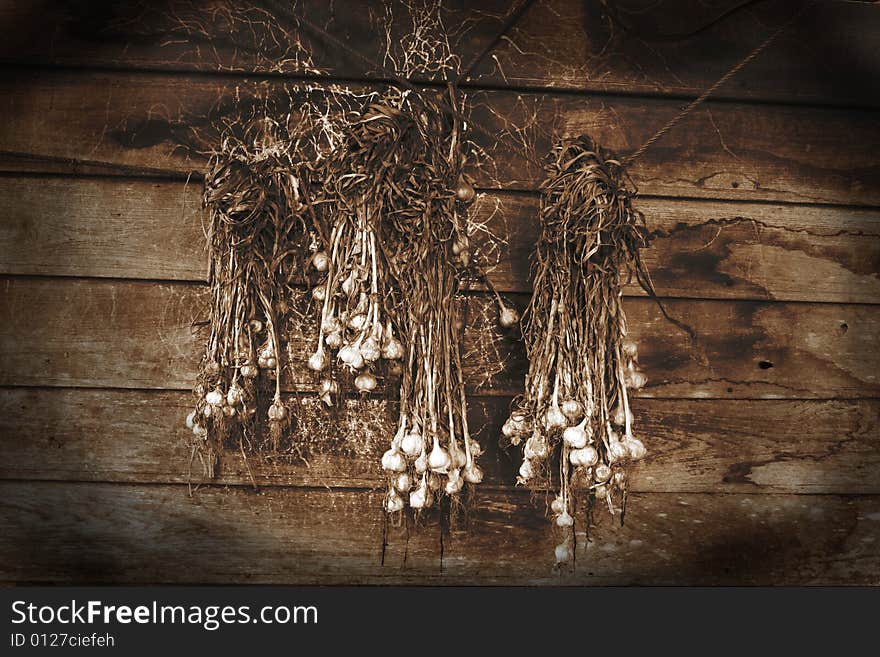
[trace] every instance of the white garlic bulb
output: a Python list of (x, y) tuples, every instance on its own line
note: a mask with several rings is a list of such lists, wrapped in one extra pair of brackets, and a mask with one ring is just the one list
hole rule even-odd
[(435, 438), (433, 448), (428, 458), (428, 464), (431, 470), (438, 472), (445, 472), (451, 462), (448, 452), (440, 446), (439, 441)]
[(327, 272), (329, 265), (329, 258), (326, 252), (320, 251), (315, 253), (312, 259), (312, 264), (316, 271), (321, 272)]
[(378, 384), (376, 377), (372, 373), (364, 372), (355, 377), (355, 385), (360, 392), (370, 392), (376, 388)]
[(583, 414), (583, 407), (581, 403), (574, 399), (570, 399), (563, 401), (560, 408), (568, 420), (575, 421), (581, 418)]
[(562, 412), (558, 405), (554, 404), (546, 412), (544, 420), (545, 426), (548, 430), (561, 429), (567, 425), (567, 421), (565, 416)]
[(402, 454), (397, 450), (392, 448), (385, 452), (382, 457), (381, 462), (383, 469), (393, 472), (402, 472), (406, 470), (406, 462)]
[(401, 443), (401, 448), (404, 454), (411, 458), (415, 458), (422, 453), (424, 447), (424, 443), (421, 435), (415, 430), (415, 429), (403, 436)]
[(578, 425), (566, 428), (563, 434), (563, 440), (568, 446), (574, 449), (582, 449), (587, 445), (588, 437), (583, 425)]
[(568, 510), (564, 510), (561, 514), (557, 516), (556, 521), (557, 526), (562, 527), (571, 527), (574, 523), (574, 518), (566, 511)]
[(310, 370), (318, 372), (324, 370), (328, 364), (328, 359), (326, 353), (320, 348), (308, 358), (308, 366)]
[(466, 466), (463, 471), (463, 477), (468, 483), (475, 484), (479, 484), (483, 479), (484, 474), (481, 468), (473, 462), (470, 465)]
[(515, 309), (509, 306), (502, 305), (499, 314), (499, 324), (504, 328), (510, 328), (517, 324), (519, 320), (519, 314)]

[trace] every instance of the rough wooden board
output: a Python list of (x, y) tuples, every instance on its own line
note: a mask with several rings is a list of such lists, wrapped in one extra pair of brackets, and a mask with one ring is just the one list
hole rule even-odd
[[(671, 316), (691, 327), (699, 337), (695, 345), (687, 334), (664, 319), (654, 301), (632, 297), (625, 302), (632, 337), (640, 343), (640, 364), (649, 376), (648, 386), (640, 394), (653, 397), (843, 398), (880, 396), (877, 374), (880, 355), (874, 347), (880, 319), (879, 306), (694, 300), (664, 300), (664, 305)], [(185, 389), (192, 386), (203, 340), (191, 327), (194, 320), (205, 319), (206, 287), (195, 285), (99, 280), (13, 278), (0, 281), (0, 356), (4, 363), (0, 385), (29, 385)], [(526, 364), (522, 343), (513, 336), (497, 334), (495, 304), (485, 295), (476, 295), (466, 302), (463, 359), (470, 387), (484, 394), (507, 395), (520, 392)], [(295, 385), (313, 385), (313, 376), (304, 365), (312, 347), (295, 341), (291, 349), (295, 359), (289, 373)], [(527, 299), (522, 296), (509, 297), (522, 307)]]
[[(880, 212), (850, 208), (710, 202), (643, 198), (638, 202), (654, 238), (644, 256), (660, 296), (880, 303)], [(206, 279), (207, 261), (201, 205), (201, 184), (127, 179), (8, 176), (0, 179), (0, 196), (6, 203), (6, 217), (0, 228), (0, 273), (15, 274), (193, 280)], [(489, 275), (497, 289), (514, 292), (530, 291), (530, 259), (537, 236), (538, 201), (533, 195), (485, 193), (478, 197), (473, 216), (497, 235), (508, 236), (503, 259)], [(626, 294), (645, 294), (637, 285), (630, 285)]]
[[(473, 78), (475, 84), (599, 91), (698, 95), (793, 13), (792, 3), (782, 0), (759, 3), (692, 37), (660, 42), (644, 41), (638, 37), (656, 32), (686, 33), (706, 24), (736, 3), (731, 0), (698, 3), (681, 0), (631, 0), (615, 4), (636, 33), (630, 34), (611, 23), (600, 2), (557, 1), (535, 3), (477, 69)], [(200, 0), (129, 3), (105, 2), (63, 3), (27, 0), (4, 0), (0, 5), (0, 19), (6, 27), (0, 60), (70, 66), (308, 74), (313, 67), (341, 79), (376, 76), (362, 64), (303, 29), (295, 29), (293, 21), (266, 2), (232, 8), (230, 3)], [(880, 102), (876, 86), (863, 82), (880, 70), (880, 17), (868, 3), (822, 2), (793, 24), (775, 43), (716, 94), (720, 97), (877, 106)], [(384, 42), (369, 15), (382, 15), (381, 3), (345, 0), (329, 3), (310, 0), (297, 3), (304, 16), (378, 61)], [(466, 64), (498, 34), (511, 3), (501, 0), (482, 1), (477, 9), (472, 2), (443, 0), (445, 25), (451, 34), (452, 49)], [(399, 2), (393, 8), (398, 32), (406, 26), (407, 14)], [(308, 46), (314, 65), (308, 67), (296, 45), (300, 41)], [(272, 23), (273, 30), (253, 22), (261, 18)]]
[(186, 183), (125, 179), (76, 179), (57, 177), (16, 177), (0, 177), (0, 196), (4, 203), (4, 219), (0, 227), (0, 273), (63, 276), (116, 277), (179, 280), (208, 280), (207, 245), (202, 225), (201, 182)]
[(204, 489), (189, 498), (186, 487), (14, 482), (0, 484), (0, 577), (7, 580), (62, 583), (377, 583), (408, 582), (451, 584), (877, 584), (880, 567), (876, 546), (880, 533), (880, 497), (676, 494), (631, 495), (624, 528), (600, 513), (588, 547), (581, 536), (576, 572), (553, 573), (553, 547), (556, 540), (542, 512), (522, 494), (490, 493), (477, 497), (467, 525), (444, 538), (441, 563), (439, 527), (433, 519), (417, 530), (395, 529), (387, 534), (383, 565), (383, 515), (379, 495), (361, 491)]
[[(635, 406), (635, 428), (649, 446), (649, 458), (634, 472), (629, 489), (640, 492), (830, 493), (835, 494), (880, 493), (880, 403), (876, 401), (666, 400), (641, 399)], [(57, 389), (8, 389), (0, 393), (0, 478), (143, 483), (204, 482), (199, 464), (195, 462), (191, 479), (188, 472), (191, 435), (182, 422), (192, 398), (184, 392)], [(282, 485), (381, 489), (384, 479), (378, 462), (393, 433), (396, 405), (376, 400), (368, 403), (350, 401), (347, 410), (340, 415), (315, 410), (311, 402), (298, 412), (297, 439), (315, 446), (303, 461), (288, 447), (282, 454), (252, 457), (247, 467), (234, 449), (224, 456), (216, 483), (249, 486), (253, 480), (261, 486)], [(486, 473), (483, 486), (513, 486), (519, 451), (502, 452), (497, 445), (509, 398), (471, 398), (469, 426), (479, 430), (478, 437), (486, 452), (479, 460)], [(336, 451), (344, 444), (353, 447), (353, 453)]]
[[(288, 112), (290, 84), (274, 80), (259, 81), (230, 77), (210, 78), (142, 73), (25, 72), (6, 71), (0, 79), (1, 108), (6, 119), (0, 127), (0, 150), (50, 158), (47, 170), (58, 171), (64, 158), (104, 162), (120, 167), (117, 171), (184, 175), (203, 170), (206, 162), (197, 152), (216, 147), (220, 140), (211, 124), (234, 107), (246, 112), (253, 102), (262, 107), (268, 98)], [(872, 205), (880, 203), (880, 160), (875, 116), (873, 112), (722, 103), (702, 107), (671, 137), (660, 142), (630, 169), (642, 193), (673, 196)], [(533, 190), (544, 175), (539, 161), (550, 147), (553, 137), (588, 133), (609, 148), (625, 153), (633, 151), (680, 108), (679, 101), (614, 97), (584, 97), (487, 91), (470, 93), (474, 119), (496, 138), (490, 143), (480, 132), (474, 135), (492, 157), (492, 165), (474, 173), (480, 185)], [(1, 165), (6, 170), (43, 170), (38, 158), (4, 158)], [(509, 133), (527, 128), (526, 148)]]

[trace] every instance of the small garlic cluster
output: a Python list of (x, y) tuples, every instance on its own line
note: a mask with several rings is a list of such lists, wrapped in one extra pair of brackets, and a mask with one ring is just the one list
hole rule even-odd
[(385, 501), (385, 510), (390, 513), (398, 512), (407, 507), (417, 510), (431, 506), (437, 493), (453, 496), (461, 491), (465, 483), (478, 484), (483, 480), (483, 472), (474, 460), (482, 453), (478, 442), (468, 437), (457, 440), (455, 435), (442, 434), (435, 429), (425, 432), (417, 419), (411, 422), (402, 415), (399, 430), (391, 441), (391, 446), (383, 455), (381, 463), (389, 478), (389, 486)]
[[(524, 439), (523, 458), (518, 475), (518, 484), (527, 485), (533, 482), (547, 463), (554, 448), (560, 449), (560, 492), (550, 505), (557, 526), (566, 530), (574, 526), (572, 489), (590, 490), (597, 500), (605, 500), (611, 514), (615, 513), (614, 496), (626, 494), (626, 466), (646, 457), (646, 447), (633, 433), (627, 388), (638, 389), (646, 384), (646, 376), (637, 368), (637, 345), (627, 340), (618, 352), (621, 357), (613, 385), (619, 393), (616, 405), (610, 413), (596, 397), (593, 384), (588, 376), (584, 389), (575, 390), (564, 384), (571, 376), (556, 377), (552, 395), (531, 412), (521, 409), (513, 411), (502, 427), (502, 433), (512, 444), (519, 445)], [(556, 549), (557, 562), (567, 562), (571, 557), (571, 532)]]
[(201, 381), (194, 389), (196, 400), (195, 408), (186, 416), (186, 425), (199, 440), (207, 442), (210, 432), (220, 436), (227, 435), (231, 422), (247, 423), (255, 417), (257, 410), (255, 387), (260, 376), (274, 382), (275, 394), (265, 416), (273, 435), (278, 435), (280, 431), (290, 420), (288, 409), (281, 400), (280, 387), (280, 366), (274, 331), (267, 329), (265, 323), (257, 318), (242, 322), (236, 332), (238, 336), (238, 350), (228, 358), (234, 362), (227, 366), (221, 366), (216, 356), (209, 354), (202, 368)]
[[(392, 322), (384, 317), (382, 306), (384, 285), (377, 262), (379, 258), (374, 229), (361, 212), (354, 223), (344, 216), (335, 224), (331, 237), (331, 254), (319, 250), (311, 257), (311, 267), (323, 277), (312, 290), (312, 297), (320, 307), (317, 347), (308, 360), (308, 368), (317, 373), (324, 373), (330, 369), (330, 356), (334, 351), (340, 364), (355, 375), (354, 386), (359, 392), (370, 393), (378, 387), (377, 369), (381, 360), (387, 361), (389, 374), (399, 374), (401, 370), (400, 361), (404, 354), (403, 344), (396, 336)], [(319, 383), (320, 397), (325, 404), (332, 407), (334, 397), (340, 392), (339, 383), (331, 376), (325, 375)]]

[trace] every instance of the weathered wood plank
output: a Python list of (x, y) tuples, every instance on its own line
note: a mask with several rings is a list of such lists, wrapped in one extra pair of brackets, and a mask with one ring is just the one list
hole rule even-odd
[[(47, 164), (48, 170), (57, 171), (68, 158), (111, 163), (129, 172), (147, 169), (183, 174), (205, 168), (201, 152), (219, 142), (212, 125), (233, 109), (278, 102), (287, 109), (301, 98), (292, 83), (223, 77), (218, 79), (153, 74), (46, 72), (37, 77), (25, 72), (6, 71), (0, 80), (4, 121), (0, 128), (0, 151), (28, 154), (37, 158), (4, 157), (1, 167), (8, 170), (43, 170), (39, 158), (56, 158)], [(660, 142), (633, 165), (631, 172), (642, 193), (688, 197), (880, 205), (880, 160), (874, 112), (720, 103), (699, 108), (673, 136)], [(552, 132), (566, 137), (587, 132), (606, 146), (625, 154), (634, 150), (680, 109), (677, 101), (624, 98), (521, 94), (489, 91), (469, 93), (474, 119), (496, 140), (475, 132), (475, 138), (492, 158), (490, 165), (473, 172), (482, 186), (533, 190), (544, 175), (539, 161), (551, 146)], [(525, 129), (525, 147), (519, 136), (511, 133)]]
[(600, 513), (588, 546), (581, 535), (575, 572), (554, 573), (553, 549), (556, 539), (541, 511), (524, 494), (486, 493), (477, 497), (467, 523), (444, 538), (441, 563), (439, 527), (432, 518), (420, 528), (390, 530), (383, 562), (383, 516), (379, 495), (361, 491), (204, 489), (189, 498), (185, 487), (4, 482), (0, 486), (0, 577), (6, 580), (66, 583), (295, 583), (586, 584), (877, 584), (880, 570), (876, 542), (880, 536), (880, 498), (790, 495), (633, 494), (623, 529)]
[[(315, 71), (346, 79), (375, 77), (375, 72), (315, 36), (269, 2), (243, 4), (213, 0), (141, 2), (58, 2), (6, 0), (0, 4), (0, 19), (6, 27), (6, 38), (0, 46), (0, 60), (9, 62), (153, 69), (308, 74)], [(694, 3), (683, 0), (632, 0), (614, 5), (632, 30), (631, 34), (612, 22), (601, 2), (556, 1), (535, 3), (475, 71), (472, 80), (477, 84), (581, 90), (698, 95), (793, 13), (791, 3), (781, 0), (759, 3), (689, 38), (646, 42), (652, 33), (686, 33), (704, 25), (733, 5), (733, 0)], [(863, 83), (880, 69), (880, 19), (869, 3), (823, 2), (804, 15), (717, 95), (721, 97), (837, 104), (880, 105), (876, 86)], [(311, 0), (297, 3), (297, 10), (338, 38), (342, 38), (374, 60), (381, 60), (384, 37), (374, 18), (385, 14), (379, 1), (325, 3)], [(510, 3), (499, 0), (483, 1), (477, 9), (470, 2), (444, 0), (443, 14), (453, 50), (466, 64), (497, 35)], [(406, 30), (407, 13), (400, 3), (392, 4), (396, 33)]]
[[(659, 295), (693, 298), (731, 298), (880, 303), (880, 212), (850, 208), (707, 202), (643, 198), (639, 202), (653, 236), (652, 246), (644, 253)], [(200, 184), (127, 179), (35, 177), (0, 177), (0, 198), (5, 199), (6, 215), (0, 229), (0, 273), (17, 274), (195, 280), (205, 280), (207, 269)], [(503, 257), (490, 276), (497, 289), (514, 292), (530, 291), (529, 261), (537, 235), (537, 199), (529, 195), (485, 193), (478, 198), (474, 217), (508, 240)], [(626, 294), (645, 294), (637, 285), (631, 285)]]
[[(880, 405), (877, 401), (675, 400), (642, 399), (634, 406), (636, 430), (649, 446), (649, 458), (634, 472), (629, 488), (637, 492), (692, 492), (880, 494)], [(191, 435), (182, 422), (192, 398), (185, 392), (60, 389), (0, 389), (0, 478), (142, 483), (200, 483), (204, 481), (198, 461), (189, 472)], [(342, 413), (325, 411), (311, 398), (298, 408), (295, 432), (279, 453), (250, 457), (247, 465), (234, 449), (224, 457), (215, 483), (237, 485), (381, 488), (384, 479), (378, 462), (394, 430), (395, 404), (386, 401), (350, 402)], [(471, 398), (469, 423), (487, 452), (479, 460), (486, 473), (483, 486), (512, 486), (519, 452), (503, 453), (498, 446), (500, 428), (510, 404), (508, 398)]]
[[(811, 398), (880, 396), (878, 352), (875, 347), (880, 311), (879, 306), (691, 300), (665, 300), (666, 311), (697, 334), (696, 344), (684, 331), (665, 320), (653, 300), (633, 298), (626, 300), (631, 335), (640, 343), (640, 361), (650, 380), (642, 395), (658, 397)], [(204, 319), (207, 289), (200, 285), (163, 284), (71, 279), (13, 279), (3, 280), (0, 295), (0, 385), (31, 385), (187, 389), (193, 381), (203, 339), (190, 328), (194, 320)], [(487, 296), (477, 295), (467, 301), (464, 361), (470, 387), (485, 394), (506, 395), (520, 391), (526, 364), (521, 342), (494, 333), (496, 310)], [(293, 337), (294, 366), (285, 375), (293, 385), (315, 385), (304, 363), (312, 349)], [(522, 307), (526, 297), (512, 297)]]
[(10, 274), (136, 278), (182, 280), (207, 280), (208, 267), (206, 239), (202, 230), (201, 181), (189, 184), (127, 179), (74, 179), (41, 177), (0, 177), (0, 196), (4, 203), (4, 217), (0, 229), (0, 272)]

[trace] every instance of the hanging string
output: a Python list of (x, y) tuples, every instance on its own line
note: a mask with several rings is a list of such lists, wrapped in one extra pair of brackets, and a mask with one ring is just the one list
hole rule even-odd
[(712, 85), (686, 106), (645, 142), (632, 154), (623, 159), (622, 164), (626, 167), (643, 155), (646, 151), (714, 93), (761, 53), (781, 34), (800, 17), (809, 6), (814, 4), (815, 0), (806, 0), (790, 19), (785, 22), (745, 57), (736, 64)]

